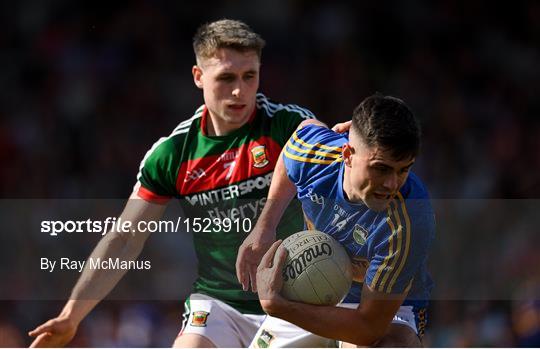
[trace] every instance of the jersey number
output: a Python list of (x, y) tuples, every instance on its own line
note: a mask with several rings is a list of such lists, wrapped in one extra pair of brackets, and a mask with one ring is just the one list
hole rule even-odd
[(236, 160), (232, 160), (234, 161), (224, 163), (223, 166), (224, 169), (230, 168), (229, 169), (225, 178), (228, 180), (232, 177), (232, 175), (234, 168), (236, 164)]
[(342, 221), (338, 222), (338, 220), (340, 217), (340, 215), (339, 214), (335, 214), (335, 216), (331, 224), (332, 225), (336, 226), (337, 230), (340, 231), (343, 229), (347, 222), (347, 219), (343, 219)]

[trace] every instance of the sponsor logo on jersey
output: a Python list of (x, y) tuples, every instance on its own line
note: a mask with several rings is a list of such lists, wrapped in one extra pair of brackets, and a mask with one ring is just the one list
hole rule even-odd
[(366, 242), (367, 237), (368, 233), (367, 229), (366, 229), (358, 224), (355, 224), (353, 232), (353, 237), (356, 243), (360, 245), (364, 245)]
[(200, 205), (202, 206), (212, 204), (212, 205), (220, 202), (233, 199), (250, 193), (254, 190), (262, 190), (269, 187), (272, 179), (273, 172), (269, 172), (263, 176), (259, 176), (254, 178), (218, 189), (199, 193), (185, 197), (192, 206)]
[(264, 167), (269, 164), (269, 160), (267, 159), (266, 150), (266, 146), (264, 145), (260, 145), (254, 147), (250, 149), (253, 159), (253, 166), (257, 168), (261, 168)]
[(256, 341), (256, 347), (259, 348), (267, 348), (271, 345), (270, 344), (275, 337), (273, 334), (266, 330), (262, 330), (261, 334), (259, 336)]
[(230, 208), (221, 209), (215, 208), (207, 211), (208, 216), (213, 219), (223, 219), (228, 218), (232, 220), (241, 219), (247, 218), (256, 220), (259, 214), (262, 210), (264, 206), (266, 201), (266, 197), (265, 197), (258, 200), (254, 200), (242, 205), (235, 205), (234, 207)]
[(206, 323), (208, 319), (209, 313), (210, 312), (202, 311), (196, 311), (191, 315), (193, 315), (192, 319), (191, 326), (200, 327), (206, 327)]
[(207, 175), (206, 174), (204, 170), (205, 169), (199, 168), (198, 168), (191, 171), (186, 171), (186, 177), (183, 182), (187, 182), (191, 180), (195, 180)]
[(324, 205), (324, 197), (321, 195), (319, 195), (316, 193), (310, 188), (309, 187), (308, 194), (308, 195), (311, 201), (319, 205)]

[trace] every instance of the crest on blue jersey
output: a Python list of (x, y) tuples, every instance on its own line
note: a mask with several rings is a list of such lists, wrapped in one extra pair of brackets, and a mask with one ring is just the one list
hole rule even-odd
[(355, 224), (353, 232), (353, 235), (354, 241), (360, 245), (364, 245), (366, 242), (368, 231), (363, 227), (358, 224)]

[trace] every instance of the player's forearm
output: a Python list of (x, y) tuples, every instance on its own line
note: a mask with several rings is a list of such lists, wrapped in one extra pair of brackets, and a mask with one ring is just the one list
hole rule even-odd
[(69, 318), (74, 326), (77, 327), (80, 323), (86, 316), (99, 302), (98, 300), (69, 299), (66, 303), (59, 316), (63, 318)]
[[(121, 268), (117, 269), (90, 268), (92, 264), (87, 262), (83, 271), (72, 292), (70, 299), (66, 304), (61, 314), (69, 318), (77, 324), (92, 310), (95, 305), (109, 293), (123, 276), (127, 270)], [(129, 261), (135, 260), (139, 255), (149, 234), (148, 232), (125, 232), (109, 231), (98, 244), (91, 254), (89, 258), (95, 260), (99, 258), (105, 260), (112, 258)], [(160, 219), (164, 212), (165, 206), (147, 202), (139, 198), (136, 194), (132, 194), (121, 216), (122, 221), (132, 221), (134, 226), (138, 226), (139, 221), (152, 221)]]
[(281, 318), (317, 335), (363, 346), (373, 346), (385, 333), (389, 323), (385, 326), (381, 326), (378, 322), (368, 318), (360, 311), (356, 309), (351, 309), (329, 306), (319, 306), (283, 300), (279, 305), (273, 304), (264, 308), (270, 315)]
[(280, 220), (285, 210), (296, 194), (296, 188), (293, 182), (288, 178), (282, 155), (281, 153), (275, 167), (265, 206), (262, 211), (257, 224), (261, 227), (275, 231)]
[[(92, 268), (91, 263), (87, 261), (84, 269), (72, 292), (70, 299), (62, 311), (63, 315), (69, 316), (77, 324), (111, 291), (128, 270), (120, 268), (109, 269)], [(142, 250), (142, 244), (138, 244), (123, 237), (114, 232), (109, 232), (98, 244), (90, 256), (89, 260), (105, 260), (118, 258), (123, 261), (132, 261), (136, 259)]]

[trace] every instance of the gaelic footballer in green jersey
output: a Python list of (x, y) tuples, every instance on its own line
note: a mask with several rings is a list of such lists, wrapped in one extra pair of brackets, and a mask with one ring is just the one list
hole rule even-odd
[[(138, 195), (146, 201), (164, 204), (174, 197), (179, 199), (186, 217), (241, 220), (249, 218), (254, 225), (264, 205), (275, 164), (284, 145), (302, 120), (315, 117), (310, 111), (295, 105), (286, 105), (274, 103), (262, 94), (257, 94), (255, 110), (248, 123), (226, 136), (207, 136), (206, 131), (207, 108), (203, 105), (197, 110), (192, 118), (183, 122), (167, 137), (161, 138), (150, 150), (143, 159), (138, 177)], [(263, 313), (254, 294), (243, 291), (236, 277), (235, 264), (238, 248), (249, 232), (235, 229), (209, 229), (213, 232), (194, 232), (194, 243), (198, 261), (198, 276), (192, 291), (211, 296), (227, 303), (243, 313)], [(279, 239), (302, 229), (303, 224), (302, 215), (291, 211), (283, 220), (278, 232)]]

